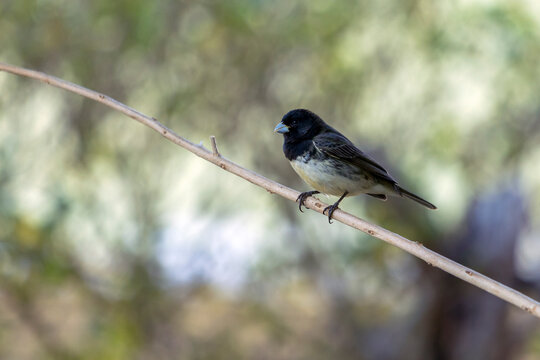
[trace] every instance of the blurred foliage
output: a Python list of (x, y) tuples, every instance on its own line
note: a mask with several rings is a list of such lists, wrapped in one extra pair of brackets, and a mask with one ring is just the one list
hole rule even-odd
[[(507, 359), (532, 359), (540, 356), (540, 331), (529, 315), (419, 262), (408, 255), (339, 224), (330, 225), (313, 212), (298, 213), (297, 207), (192, 156), (140, 125), (96, 103), (26, 79), (0, 73), (0, 358), (21, 359)], [(540, 282), (540, 173), (537, 166), (540, 160), (540, 5), (533, 1), (265, 1), (127, 1), (5, 0), (0, 3), (1, 60), (56, 75), (111, 96), (157, 119), (192, 141), (208, 144), (208, 135), (215, 135), (223, 155), (268, 177), (299, 189), (305, 189), (281, 154), (281, 138), (271, 132), (286, 110), (303, 107), (313, 110), (386, 165), (404, 186), (434, 202), (440, 210), (430, 213), (411, 202), (392, 199), (385, 203), (363, 197), (345, 200), (343, 208), (440, 251), (538, 298)]]

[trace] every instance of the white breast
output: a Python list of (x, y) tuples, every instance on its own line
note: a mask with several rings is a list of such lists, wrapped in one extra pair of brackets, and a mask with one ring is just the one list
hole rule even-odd
[(329, 195), (340, 196), (346, 191), (351, 195), (355, 195), (368, 192), (376, 186), (376, 183), (370, 178), (353, 171), (348, 171), (347, 165), (338, 169), (335, 166), (334, 160), (319, 160), (311, 159), (308, 164), (301, 156), (296, 159), (291, 161), (291, 165), (297, 174), (308, 184), (316, 190)]

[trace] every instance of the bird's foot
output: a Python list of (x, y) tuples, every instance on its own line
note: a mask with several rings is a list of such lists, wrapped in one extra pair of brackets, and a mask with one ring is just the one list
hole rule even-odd
[(298, 197), (296, 201), (299, 202), (299, 208), (300, 212), (303, 212), (302, 208), (303, 204), (305, 206), (304, 201), (305, 203), (306, 198), (319, 193), (319, 191), (310, 191), (306, 192), (302, 192)]
[(328, 220), (331, 225), (332, 223), (332, 221), (331, 221), (334, 211), (338, 209), (339, 203), (339, 202), (332, 205), (328, 206), (323, 210), (323, 214), (325, 214), (328, 210)]
[(325, 214), (327, 210), (328, 212), (328, 220), (331, 225), (332, 223), (332, 221), (331, 221), (334, 211), (337, 210), (340, 203), (349, 193), (348, 191), (345, 191), (343, 194), (336, 203), (327, 207), (323, 210), (323, 214)]

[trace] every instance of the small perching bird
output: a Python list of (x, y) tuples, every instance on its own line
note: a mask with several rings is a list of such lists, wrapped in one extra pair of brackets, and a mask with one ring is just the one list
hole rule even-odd
[(357, 195), (363, 193), (382, 200), (386, 200), (388, 196), (398, 196), (411, 199), (430, 209), (437, 209), (434, 205), (418, 196), (400, 187), (384, 168), (373, 159), (359, 149), (343, 135), (327, 124), (317, 115), (309, 110), (301, 109), (294, 109), (285, 114), (280, 123), (275, 127), (274, 132), (283, 134), (284, 138), (283, 150), (286, 157), (297, 174), (315, 190), (301, 193), (297, 199), (301, 212), (306, 198), (315, 194), (321, 193), (340, 197), (338, 201), (332, 205), (325, 208), (323, 213), (328, 212), (328, 218), (330, 223), (333, 214), (344, 197)]

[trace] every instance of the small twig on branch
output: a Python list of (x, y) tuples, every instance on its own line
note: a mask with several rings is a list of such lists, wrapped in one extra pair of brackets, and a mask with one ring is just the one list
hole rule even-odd
[[(0, 63), (0, 70), (42, 81), (50, 85), (64, 89), (104, 104), (136, 120), (158, 132), (167, 139), (200, 157), (272, 193), (276, 194), (295, 202), (300, 193), (283, 185), (262, 176), (220, 156), (216, 156), (217, 148), (212, 140), (213, 152), (178, 135), (155, 119), (145, 115), (109, 97), (97, 92), (47, 74), (6, 64)], [(381, 227), (338, 209), (333, 215), (333, 219), (400, 248), (405, 251), (423, 260), (429, 264), (457, 277), (494, 295), (540, 318), (540, 303), (529, 297), (484, 275), (451, 260), (425, 247), (420, 243), (412, 241)], [(305, 202), (306, 207), (322, 214), (324, 209), (327, 205), (313, 197), (308, 197)]]
[(211, 143), (213, 154), (214, 156), (219, 157), (221, 156), (219, 152), (217, 147), (216, 140), (215, 136), (211, 135), (213, 136), (210, 136)]

